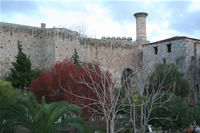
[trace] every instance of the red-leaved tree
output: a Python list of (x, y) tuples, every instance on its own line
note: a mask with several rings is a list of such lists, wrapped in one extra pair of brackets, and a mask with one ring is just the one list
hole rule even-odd
[[(103, 85), (102, 82), (102, 71), (99, 67), (98, 65), (85, 63), (80, 67), (74, 64), (72, 60), (66, 59), (62, 62), (59, 62), (53, 67), (49, 71), (41, 73), (32, 83), (30, 87), (30, 90), (35, 93), (39, 101), (41, 100), (42, 96), (44, 96), (48, 103), (49, 102), (64, 100), (66, 100), (71, 103), (80, 105), (82, 107), (83, 111), (82, 118), (83, 116), (86, 120), (92, 117), (93, 118), (98, 117), (103, 115), (102, 111), (100, 106), (103, 104), (100, 104), (101, 100), (97, 94), (103, 96), (106, 91), (106, 93), (106, 95), (109, 95), (108, 87), (112, 84), (111, 78), (111, 74), (108, 72), (104, 72), (104, 78), (107, 78), (106, 79)], [(84, 84), (80, 82), (83, 82), (88, 84)], [(102, 88), (106, 89), (107, 90), (102, 90)], [(96, 93), (97, 90), (100, 93)], [(105, 99), (108, 100), (110, 99)]]

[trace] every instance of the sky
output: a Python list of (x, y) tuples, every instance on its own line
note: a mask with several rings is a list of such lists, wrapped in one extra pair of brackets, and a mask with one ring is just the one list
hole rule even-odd
[(99, 38), (99, 40), (102, 36), (109, 37), (132, 37), (134, 42), (136, 39), (136, 21), (133, 15), (138, 12), (145, 12), (149, 14), (146, 19), (147, 37), (147, 41), (153, 42), (165, 39), (176, 36), (185, 36), (193, 38), (200, 39), (200, 0), (188, 0), (182, 1), (160, 0), (150, 1), (152, 0), (138, 1), (133, 0), (131, 1), (106, 1), (104, 0), (100, 1), (92, 0), (90, 1), (84, 0), (75, 1), (63, 0), (6, 0), (0, 0), (0, 21), (3, 22), (19, 24), (40, 27), (41, 23), (46, 23), (46, 27), (49, 28), (55, 27), (60, 28), (68, 28), (74, 30), (81, 29), (89, 37), (95, 38)]

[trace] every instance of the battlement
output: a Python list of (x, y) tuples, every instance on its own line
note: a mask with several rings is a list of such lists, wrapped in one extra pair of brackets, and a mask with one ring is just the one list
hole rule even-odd
[(97, 45), (99, 47), (103, 47), (101, 46), (106, 47), (118, 48), (127, 49), (133, 49), (133, 46), (132, 41), (130, 41), (119, 39), (101, 39), (85, 38), (79, 38), (79, 41), (81, 45), (90, 45), (92, 46)]
[(52, 38), (56, 36), (63, 39), (71, 37), (76, 37), (78, 36), (78, 32), (72, 31), (68, 29), (64, 28), (44, 28), (47, 26), (43, 24), (42, 22), (41, 27), (25, 26), (26, 25), (12, 24), (8, 23), (0, 22), (0, 32), (6, 34), (6, 35), (15, 36), (15, 34), (24, 33), (25, 35), (24, 34), (25, 38), (27, 35), (32, 36), (36, 38), (39, 37), (40, 39), (44, 37)]
[(126, 37), (128, 38), (124, 37), (108, 37), (102, 36), (102, 38), (100, 39), (105, 40), (121, 40), (128, 41), (132, 41), (132, 37)]
[[(0, 22), (0, 33), (4, 34), (7, 36), (18, 36), (19, 41), (20, 39), (20, 38), (24, 36), (25, 39), (27, 36), (32, 37), (34, 43), (39, 42), (37, 41), (44, 40), (44, 41), (47, 39), (51, 40), (52, 39), (69, 40), (71, 41), (76, 40), (79, 38), (83, 38), (85, 37), (80, 37), (78, 32), (70, 30), (66, 28), (54, 28), (56, 27), (50, 28), (46, 28), (46, 24), (45, 23), (41, 23), (41, 27), (25, 26), (27, 25), (14, 24), (2, 22)], [(98, 42), (99, 45), (103, 46), (111, 44), (111, 43), (116, 45), (116, 47), (118, 47), (122, 46), (122, 44), (130, 45), (134, 44), (132, 42), (132, 38), (130, 37), (107, 37), (103, 36), (101, 39), (87, 38), (87, 37), (84, 39), (80, 39), (78, 40), (89, 40), (91, 41), (87, 41), (87, 45), (93, 45)], [(19, 33), (23, 34), (19, 38)], [(81, 45), (82, 44), (84, 43), (81, 41)], [(85, 41), (84, 44), (86, 44)]]

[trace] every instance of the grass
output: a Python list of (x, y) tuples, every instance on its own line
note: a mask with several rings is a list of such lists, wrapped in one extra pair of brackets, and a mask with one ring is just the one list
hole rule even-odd
[(153, 128), (152, 131), (162, 131), (162, 129), (160, 128)]

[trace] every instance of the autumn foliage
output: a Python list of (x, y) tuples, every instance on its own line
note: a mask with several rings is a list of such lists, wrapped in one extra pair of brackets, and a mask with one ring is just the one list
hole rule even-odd
[[(101, 70), (98, 65), (93, 64), (85, 63), (80, 67), (74, 64), (72, 60), (66, 59), (62, 62), (59, 62), (53, 67), (49, 71), (41, 73), (32, 83), (30, 87), (30, 90), (35, 93), (35, 94), (40, 102), (42, 98), (42, 96), (44, 96), (48, 103), (56, 101), (65, 100), (66, 100), (71, 103), (80, 105), (83, 109), (83, 116), (81, 116), (88, 120), (90, 116), (97, 115), (95, 116), (103, 115), (102, 111), (100, 109), (102, 104), (98, 103), (103, 101), (96, 95), (98, 95), (103, 96), (104, 94), (109, 95), (110, 95), (109, 91), (109, 87), (114, 85), (113, 84), (111, 80), (111, 74), (107, 72)], [(109, 101), (109, 98), (105, 99)]]

